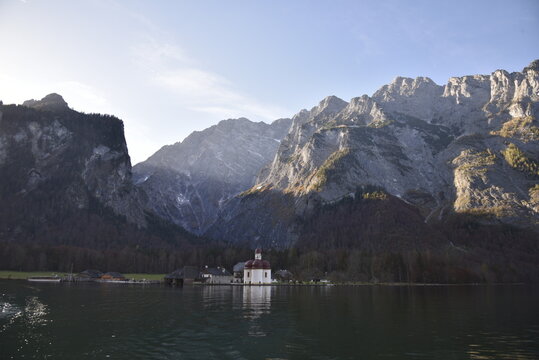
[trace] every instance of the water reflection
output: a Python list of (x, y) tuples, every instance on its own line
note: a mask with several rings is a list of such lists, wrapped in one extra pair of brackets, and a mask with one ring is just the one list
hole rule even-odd
[(482, 344), (476, 343), (469, 344), (467, 353), (470, 359), (475, 360), (501, 359), (504, 360), (532, 360), (536, 358), (530, 355), (526, 348), (529, 347), (530, 340), (507, 335), (484, 333), (483, 342)]
[(243, 307), (245, 311), (245, 318), (250, 319), (255, 319), (259, 317), (263, 314), (269, 313), (271, 306), (271, 290), (272, 290), (270, 286), (245, 286), (243, 289)]
[(249, 320), (248, 335), (252, 337), (265, 337), (267, 334), (262, 327), (258, 320), (263, 314), (269, 314), (271, 307), (271, 292), (272, 288), (269, 286), (245, 286), (243, 289), (243, 310), (245, 319)]
[(22, 316), (22, 312), (18, 306), (9, 302), (1, 301), (0, 304), (0, 320), (7, 320), (7, 322), (2, 322), (0, 328), (0, 334), (8, 329), (16, 320), (18, 318)]
[(21, 282), (0, 281), (0, 359), (21, 358), (52, 358), (79, 359), (84, 358), (157, 359), (310, 359), (336, 360), (351, 359), (539, 359), (539, 289), (524, 287), (336, 287), (277, 286), (186, 286), (182, 288), (156, 287), (107, 287), (91, 284), (72, 286), (55, 286), (40, 284), (39, 292)]
[(38, 326), (45, 325), (47, 321), (46, 316), (48, 313), (48, 307), (39, 300), (35, 295), (31, 297), (27, 298), (26, 305), (24, 309), (24, 312), (27, 324), (32, 327), (36, 327)]
[(213, 308), (218, 307), (224, 304), (229, 302), (231, 293), (231, 289), (230, 285), (209, 285), (202, 287), (203, 300), (203, 304), (205, 308)]
[(8, 302), (0, 302), (0, 319), (9, 319), (15, 315), (20, 312), (20, 311), (19, 307), (15, 305)]
[(48, 321), (46, 317), (48, 313), (48, 307), (35, 296), (31, 296), (26, 299), (26, 304), (23, 311), (22, 322), (23, 320), (26, 331), (19, 333), (20, 347), (21, 351), (25, 347), (31, 347), (36, 354), (43, 353), (44, 348), (52, 343), (49, 339), (48, 332), (42, 330), (42, 328), (46, 326)]
[(0, 297), (0, 331), (1, 337), (6, 339), (5, 350), (9, 352), (10, 349), (19, 354), (39, 354), (44, 357), (44, 348), (52, 343), (45, 327), (48, 322), (47, 316), (49, 312), (48, 308), (37, 296), (31, 296), (19, 297), (14, 294), (7, 296), (3, 293)]

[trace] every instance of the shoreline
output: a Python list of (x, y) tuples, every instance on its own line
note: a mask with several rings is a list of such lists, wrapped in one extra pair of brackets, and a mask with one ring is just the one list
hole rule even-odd
[[(32, 272), (22, 271), (0, 270), (0, 279), (5, 280), (26, 280), (30, 277), (39, 277), (43, 276), (50, 277), (59, 277), (64, 278), (68, 277), (69, 273), (64, 272), (44, 271), (38, 271)], [(163, 281), (163, 279), (166, 274), (159, 274), (137, 273), (127, 273), (123, 275), (129, 280), (145, 280), (152, 281), (156, 280)]]
[[(517, 286), (527, 285), (532, 286), (537, 284), (529, 283), (439, 283), (419, 283), (397, 282), (381, 283), (357, 282), (335, 283), (313, 283), (309, 282), (287, 283), (278, 282), (270, 284), (245, 284), (241, 283), (221, 284), (215, 284), (193, 283), (192, 286), (241, 286), (245, 287), (276, 286), (314, 286), (318, 287), (327, 286), (354, 286), (369, 286), (392, 287), (419, 287), (476, 286), (498, 286), (519, 285)], [(22, 280), (27, 281), (29, 277), (44, 276), (57, 276), (63, 278), (67, 277), (67, 273), (57, 272), (35, 272), (13, 271), (0, 271), (0, 280)], [(153, 284), (164, 284), (164, 278), (165, 274), (124, 274), (128, 280), (124, 284), (135, 284), (132, 279), (137, 281), (146, 280)], [(90, 282), (105, 283), (109, 283), (106, 281), (83, 281), (86, 283)], [(115, 281), (110, 283), (119, 283)]]

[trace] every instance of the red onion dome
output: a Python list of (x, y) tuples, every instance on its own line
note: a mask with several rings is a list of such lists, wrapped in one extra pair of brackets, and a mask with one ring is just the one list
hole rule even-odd
[(269, 261), (264, 260), (263, 259), (262, 264), (263, 269), (271, 269), (271, 267)]
[(257, 259), (253, 261), (252, 266), (253, 269), (259, 269), (263, 268), (263, 261), (258, 259)]
[(255, 251), (255, 254), (261, 254), (262, 252), (263, 251), (259, 248), (258, 247)]
[(250, 260), (246, 262), (244, 266), (244, 269), (251, 269), (253, 266), (253, 260)]

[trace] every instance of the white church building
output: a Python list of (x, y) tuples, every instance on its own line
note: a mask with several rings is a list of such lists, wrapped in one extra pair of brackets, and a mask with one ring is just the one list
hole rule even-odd
[(265, 260), (262, 260), (262, 251), (259, 247), (255, 251), (255, 259), (246, 262), (244, 268), (244, 284), (256, 285), (261, 284), (271, 284), (271, 266), (269, 262)]

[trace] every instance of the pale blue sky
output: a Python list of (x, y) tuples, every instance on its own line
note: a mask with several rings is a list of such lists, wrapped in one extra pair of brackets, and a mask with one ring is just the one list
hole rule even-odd
[(539, 56), (539, 0), (492, 1), (296, 1), (129, 1), (109, 0), (75, 1), (0, 0), (0, 99), (7, 103), (20, 103), (25, 99), (42, 97), (52, 91), (62, 94), (71, 107), (81, 111), (110, 113), (124, 119), (128, 144), (133, 163), (142, 161), (163, 145), (178, 142), (194, 130), (201, 130), (223, 119), (244, 116), (257, 121), (266, 121), (291, 116), (302, 108), (310, 108), (326, 95), (336, 95), (346, 100), (366, 93), (370, 94), (397, 76), (427, 76), (442, 85), (452, 76), (491, 72), (500, 68), (517, 72)]

